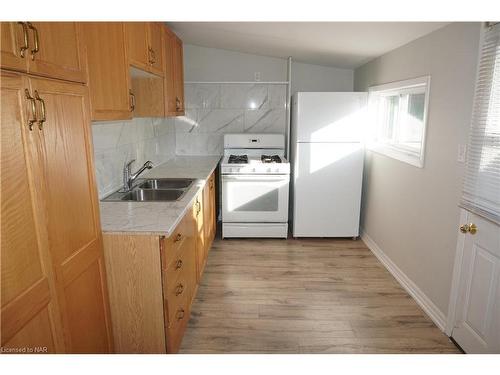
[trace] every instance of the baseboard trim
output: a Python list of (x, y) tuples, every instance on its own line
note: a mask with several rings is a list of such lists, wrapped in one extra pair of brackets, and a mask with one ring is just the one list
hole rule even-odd
[(446, 324), (447, 319), (445, 315), (405, 273), (391, 260), (375, 242), (363, 229), (361, 232), (361, 239), (378, 259), (395, 278), (399, 283), (413, 298), (417, 303), (438, 327), (441, 331), (445, 332)]

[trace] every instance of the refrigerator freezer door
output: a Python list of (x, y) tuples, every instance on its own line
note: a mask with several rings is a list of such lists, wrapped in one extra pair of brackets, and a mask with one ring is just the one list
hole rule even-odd
[(364, 150), (360, 143), (299, 143), (294, 145), (294, 165), (293, 176), (294, 180), (293, 207), (293, 237), (353, 237), (359, 235), (359, 223)]
[(358, 142), (362, 140), (365, 122), (367, 99), (367, 93), (355, 92), (309, 93), (301, 92), (294, 95), (293, 105), (295, 106), (292, 132), (295, 133), (293, 137), (295, 142)]

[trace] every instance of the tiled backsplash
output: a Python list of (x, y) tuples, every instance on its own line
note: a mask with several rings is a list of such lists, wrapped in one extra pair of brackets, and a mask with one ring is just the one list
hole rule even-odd
[(185, 95), (186, 115), (175, 119), (176, 137), (176, 153), (180, 155), (218, 155), (222, 153), (223, 134), (237, 132), (260, 133), (286, 133), (286, 86), (282, 84), (243, 84), (225, 83), (221, 84), (203, 83), (185, 83)]
[(122, 172), (125, 161), (136, 159), (133, 169), (134, 171), (146, 161), (151, 160), (156, 166), (178, 155), (222, 155), (223, 134), (235, 132), (264, 133), (286, 133), (286, 86), (278, 84), (240, 84), (226, 83), (222, 84), (200, 83), (194, 84), (186, 83), (185, 90), (186, 116), (174, 118), (137, 118), (128, 121), (102, 122), (94, 122), (92, 126), (97, 184), (100, 199), (118, 188), (122, 185)]
[(174, 119), (159, 118), (137, 118), (129, 121), (111, 122), (93, 122), (92, 127), (96, 174), (99, 196), (101, 198), (119, 188), (122, 183), (122, 174), (124, 163), (132, 159), (137, 159), (132, 168), (135, 172), (145, 161), (151, 160), (155, 166), (175, 157), (175, 140)]

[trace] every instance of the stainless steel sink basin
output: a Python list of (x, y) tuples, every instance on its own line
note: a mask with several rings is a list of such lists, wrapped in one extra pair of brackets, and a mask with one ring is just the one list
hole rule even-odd
[(138, 186), (139, 189), (156, 189), (154, 190), (163, 189), (186, 189), (190, 187), (193, 182), (193, 179), (177, 179), (169, 178), (167, 179), (146, 179), (139, 183)]
[(181, 199), (194, 181), (193, 179), (158, 178), (160, 179), (138, 179), (136, 184), (131, 191), (125, 192), (119, 190), (104, 198), (103, 201), (120, 202), (153, 202), (158, 201), (162, 202), (171, 201), (177, 201)]
[(136, 201), (140, 202), (151, 201), (175, 201), (180, 199), (184, 194), (186, 190), (174, 189), (165, 190), (143, 189), (137, 189), (125, 194), (121, 199), (121, 201)]

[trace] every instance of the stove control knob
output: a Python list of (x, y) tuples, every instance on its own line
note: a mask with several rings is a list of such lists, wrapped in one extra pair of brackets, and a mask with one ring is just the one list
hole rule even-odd
[(252, 172), (256, 172), (256, 168), (254, 168), (253, 167)]

